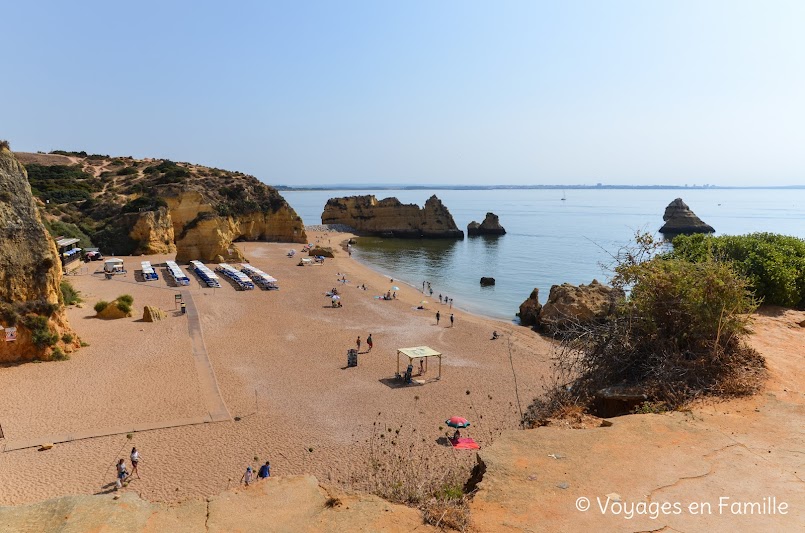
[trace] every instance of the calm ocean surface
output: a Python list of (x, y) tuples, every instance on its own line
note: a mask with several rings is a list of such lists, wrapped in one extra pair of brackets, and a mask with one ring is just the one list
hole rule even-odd
[[(459, 228), (465, 230), (471, 220), (482, 221), (487, 211), (496, 213), (508, 233), (499, 238), (469, 237), (462, 241), (361, 238), (352, 256), (393, 278), (420, 288), (424, 279), (432, 283), (435, 301), (439, 293), (453, 297), (455, 307), (495, 318), (514, 319), (520, 303), (537, 287), (543, 304), (552, 285), (567, 282), (574, 284), (588, 283), (595, 278), (605, 283), (609, 276), (600, 264), (629, 241), (637, 229), (656, 232), (663, 223), (662, 216), (668, 203), (680, 196), (700, 218), (715, 228), (718, 234), (742, 234), (761, 231), (774, 232), (805, 238), (805, 190), (566, 190), (566, 200), (561, 202), (562, 190), (409, 191), (395, 190), (281, 192), (307, 225), (320, 224), (324, 204), (331, 197), (374, 193), (379, 199), (394, 196), (404, 203), (422, 204), (435, 193), (449, 209)], [(480, 288), (479, 281), (483, 275), (496, 278), (496, 286)]]

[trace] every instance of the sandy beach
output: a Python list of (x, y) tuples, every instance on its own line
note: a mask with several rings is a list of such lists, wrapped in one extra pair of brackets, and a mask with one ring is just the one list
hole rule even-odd
[[(231, 420), (148, 431), (91, 438), (56, 444), (52, 450), (24, 449), (0, 453), (0, 505), (19, 504), (67, 494), (92, 494), (110, 490), (114, 463), (136, 445), (142, 454), (141, 475), (126, 488), (149, 500), (171, 502), (215, 494), (236, 485), (246, 465), (271, 460), (273, 475), (312, 473), (324, 482), (348, 485), (364, 476), (378, 430), (400, 430), (398, 440), (416, 446), (417, 456), (428, 456), (430, 468), (469, 467), (476, 461), (474, 452), (454, 450), (443, 443), (444, 419), (457, 414), (473, 421), (465, 434), (487, 447), (502, 430), (517, 428), (519, 417), (513, 366), (522, 410), (540, 393), (542, 380), (549, 373), (550, 343), (528, 329), (462, 312), (359, 264), (336, 245), (350, 235), (310, 233), (310, 241), (330, 242), (337, 256), (321, 265), (299, 267), (285, 252), (294, 245), (275, 243), (238, 243), (250, 263), (279, 279), (280, 291), (237, 291), (224, 280), (220, 289), (203, 288), (192, 274), (189, 288), (200, 319), (203, 343)], [(87, 346), (72, 354), (70, 361), (26, 364), (0, 368), (0, 417), (5, 443), (62, 435), (80, 435), (138, 424), (165, 425), (203, 419), (208, 414), (188, 332), (187, 317), (174, 309), (175, 289), (165, 281), (137, 282), (133, 273), (143, 259), (162, 264), (169, 256), (124, 257), (128, 275), (108, 280), (92, 273), (100, 263), (89, 263), (87, 274), (68, 277), (84, 298), (83, 308), (71, 307), (68, 317)], [(397, 348), (426, 345), (443, 353), (442, 380), (402, 388), (394, 381)], [(134, 317), (109, 321), (96, 319), (92, 307), (99, 299), (112, 300), (122, 293), (134, 296)], [(157, 305), (169, 314), (166, 320), (155, 323), (141, 322), (143, 305)], [(357, 368), (347, 368), (347, 353), (359, 335), (363, 341)], [(343, 308), (332, 308), (326, 293), (335, 286), (342, 295)], [(394, 285), (400, 287), (395, 301), (377, 299)], [(437, 366), (431, 362), (425, 377), (435, 377)], [(374, 348), (368, 353), (365, 338), (372, 333)], [(490, 341), (493, 329), (504, 337)], [(441, 322), (436, 326), (435, 311), (441, 311)], [(424, 298), (426, 310), (415, 309)]]

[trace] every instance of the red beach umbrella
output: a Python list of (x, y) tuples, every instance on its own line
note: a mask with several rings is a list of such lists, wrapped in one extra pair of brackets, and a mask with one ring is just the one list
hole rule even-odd
[(470, 426), (470, 422), (466, 419), (462, 417), (454, 416), (444, 422), (449, 426), (456, 428), (464, 428)]

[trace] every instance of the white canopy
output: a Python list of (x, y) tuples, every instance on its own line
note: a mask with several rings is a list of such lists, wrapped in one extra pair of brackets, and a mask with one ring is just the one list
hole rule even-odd
[(123, 260), (118, 258), (112, 258), (105, 260), (105, 264), (106, 263), (123, 264)]
[[(419, 347), (401, 348), (397, 350), (397, 375), (400, 376), (400, 355), (406, 356), (409, 360), (409, 365), (412, 365), (414, 359), (424, 358), (426, 362), (429, 357), (437, 357), (439, 360), (438, 374), (435, 380), (441, 379), (441, 366), (442, 354), (426, 346), (417, 346)], [(419, 384), (424, 384), (427, 380), (420, 379), (414, 381)]]

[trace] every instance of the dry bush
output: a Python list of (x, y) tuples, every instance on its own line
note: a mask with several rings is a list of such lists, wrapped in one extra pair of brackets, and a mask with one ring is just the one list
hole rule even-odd
[(470, 525), (469, 496), (464, 496), (456, 499), (444, 499), (434, 498), (425, 503), (422, 507), (425, 522), (436, 527), (461, 531), (467, 531)]
[(10, 150), (10, 145), (8, 141), (6, 140), (0, 140), (0, 150), (5, 149)]
[(624, 289), (628, 296), (620, 303), (615, 314), (602, 323), (573, 325), (563, 333), (554, 357), (554, 377), (545, 394), (530, 406), (526, 418), (534, 425), (573, 406), (589, 407), (599, 390), (614, 386), (633, 388), (646, 395), (649, 402), (662, 402), (670, 409), (676, 409), (696, 398), (709, 395), (722, 397), (751, 394), (759, 390), (765, 375), (764, 358), (744, 342), (756, 303), (748, 289), (746, 280), (738, 275), (728, 263), (709, 261), (697, 263), (653, 255), (657, 247), (650, 236), (638, 234), (637, 247), (617, 255), (612, 285)]

